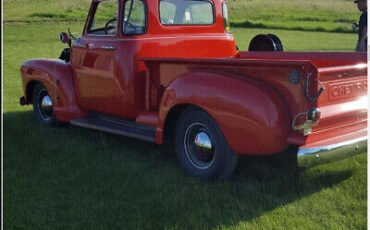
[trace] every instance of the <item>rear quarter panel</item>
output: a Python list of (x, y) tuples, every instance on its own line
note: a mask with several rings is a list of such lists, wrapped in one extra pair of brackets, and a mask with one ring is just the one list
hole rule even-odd
[(176, 78), (167, 88), (162, 98), (159, 117), (160, 122), (159, 126), (163, 128), (166, 117), (169, 112), (174, 106), (184, 104), (190, 104), (201, 108), (210, 114), (219, 126), (226, 138), (231, 148), (236, 152), (240, 154), (272, 154), (283, 150), (287, 147), (286, 138), (290, 130), (290, 123), (289, 108), (280, 93), (271, 87), (261, 82), (230, 73), (208, 72), (193, 72)]

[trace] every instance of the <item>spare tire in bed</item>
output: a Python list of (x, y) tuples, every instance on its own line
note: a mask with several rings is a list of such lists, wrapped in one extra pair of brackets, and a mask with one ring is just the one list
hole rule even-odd
[(266, 34), (268, 35), (263, 34), (259, 34), (252, 39), (249, 45), (249, 51), (283, 51), (283, 46), (281, 41), (276, 35), (272, 34)]

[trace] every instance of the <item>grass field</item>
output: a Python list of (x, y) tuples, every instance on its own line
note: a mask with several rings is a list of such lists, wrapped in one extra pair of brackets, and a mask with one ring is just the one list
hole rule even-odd
[[(4, 229), (233, 229), (366, 229), (367, 223), (367, 155), (362, 154), (352, 158), (298, 172), (289, 166), (293, 163), (283, 157), (285, 153), (277, 156), (260, 158), (254, 157), (243, 157), (234, 176), (230, 180), (220, 183), (211, 183), (189, 177), (179, 167), (171, 148), (158, 146), (137, 140), (67, 125), (57, 128), (44, 127), (35, 122), (30, 106), (19, 107), (19, 98), (22, 94), (19, 67), (24, 60), (40, 57), (55, 58), (65, 46), (58, 41), (58, 34), (68, 27), (77, 32), (82, 31), (82, 22), (64, 22), (51, 16), (46, 23), (43, 16), (37, 23), (18, 23), (28, 21), (30, 14), (43, 12), (55, 14), (62, 11), (62, 5), (71, 10), (71, 15), (86, 14), (85, 8), (89, 1), (4, 0), (4, 20), (17, 23), (7, 23), (4, 29), (3, 66), (4, 154)], [(261, 33), (275, 33), (283, 40), (285, 50), (294, 51), (300, 50), (315, 51), (331, 50), (352, 51), (357, 39), (356, 34), (293, 31), (270, 29), (232, 28), (240, 49), (246, 50), (252, 36)], [(242, 17), (242, 0), (229, 1), (229, 6), (239, 3), (241, 8), (235, 7), (234, 21)], [(351, 1), (335, 1), (344, 4), (335, 9), (339, 12), (353, 11)], [(320, 1), (313, 0), (307, 5), (330, 6), (334, 0)], [(281, 0), (281, 4), (289, 9), (291, 1)], [(253, 4), (264, 4), (254, 1), (244, 1)], [(27, 11), (20, 10), (27, 4)], [(250, 15), (258, 15), (254, 10)], [(271, 0), (265, 0), (273, 4), (277, 5)]]
[[(321, 31), (338, 32), (355, 33), (350, 24), (358, 20), (360, 14), (352, 0), (328, 0), (324, 1), (320, 0), (263, 0), (229, 0), (228, 3), (232, 26), (237, 27), (251, 27), (281, 29), (312, 31)], [(43, 21), (80, 21), (85, 20), (91, 0), (4, 0), (4, 22), (11, 23)]]
[(317, 0), (266, 0), (262, 1), (258, 0), (230, 0), (228, 4), (230, 11), (230, 17), (233, 26), (262, 27), (266, 28), (289, 29), (309, 31), (354, 32), (351, 28), (351, 23), (358, 21), (359, 14), (357, 8), (351, 0), (329, 0), (325, 1)]

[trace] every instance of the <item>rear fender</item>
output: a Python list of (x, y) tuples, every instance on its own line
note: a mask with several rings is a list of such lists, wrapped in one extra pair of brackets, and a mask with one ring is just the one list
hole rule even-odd
[(290, 131), (290, 118), (288, 105), (278, 91), (264, 83), (231, 73), (199, 72), (194, 72), (176, 78), (168, 87), (165, 91), (161, 101), (159, 116), (159, 124), (157, 130), (157, 142), (161, 142), (161, 134), (163, 130), (167, 116), (173, 107), (184, 104), (197, 106), (207, 112), (216, 121), (226, 138), (231, 148), (236, 152), (240, 154), (270, 154), (277, 153), (285, 149), (288, 145), (286, 139)]
[(76, 101), (74, 88), (73, 85), (73, 77), (68, 63), (58, 59), (35, 59), (24, 62), (21, 68), (21, 72), (23, 85), (23, 90), (26, 102), (28, 104), (32, 103), (32, 91), (35, 84), (40, 83), (46, 87), (53, 103), (53, 108), (56, 118), (61, 121), (70, 121), (70, 120), (86, 116), (86, 112), (81, 110), (78, 106)]

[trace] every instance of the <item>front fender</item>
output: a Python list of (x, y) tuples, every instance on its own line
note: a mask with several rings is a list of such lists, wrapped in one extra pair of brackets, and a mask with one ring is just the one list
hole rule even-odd
[(86, 116), (86, 113), (78, 107), (75, 97), (75, 93), (73, 85), (73, 77), (68, 63), (58, 59), (32, 59), (34, 60), (29, 60), (23, 63), (21, 67), (21, 73), (24, 93), (26, 101), (29, 104), (32, 100), (32, 94), (29, 93), (35, 83), (42, 83), (47, 89), (53, 103), (53, 108), (56, 118), (61, 121), (69, 121), (76, 118)]
[(288, 145), (286, 139), (290, 130), (290, 120), (289, 109), (285, 101), (278, 91), (266, 84), (246, 77), (230, 73), (196, 72), (179, 77), (171, 83), (164, 93), (161, 103), (159, 118), (159, 130), (163, 129), (166, 118), (172, 108), (185, 104), (197, 106), (209, 113), (219, 126), (226, 138), (231, 148), (236, 152), (240, 154), (270, 154), (277, 153), (285, 149)]

